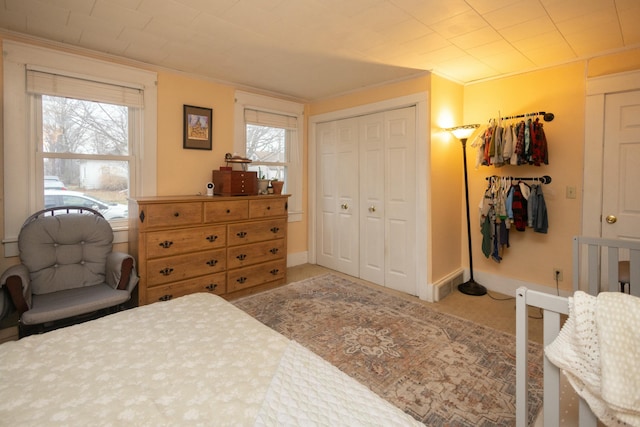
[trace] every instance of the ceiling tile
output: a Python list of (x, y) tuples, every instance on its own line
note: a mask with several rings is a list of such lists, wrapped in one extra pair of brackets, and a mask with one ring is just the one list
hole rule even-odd
[(523, 29), (529, 25), (529, 21), (539, 18), (547, 16), (546, 11), (538, 1), (522, 0), (523, 1), (512, 2), (508, 5), (499, 9), (487, 13), (483, 15), (489, 24), (494, 28), (498, 30), (520, 24)]
[(152, 15), (144, 14), (132, 9), (116, 5), (111, 1), (103, 0), (96, 0), (96, 4), (92, 11), (91, 16), (115, 25), (120, 25), (137, 29), (142, 29), (152, 20)]
[(76, 28), (82, 31), (89, 31), (102, 34), (102, 37), (107, 40), (111, 40), (117, 38), (119, 34), (123, 31), (124, 27), (120, 25), (116, 25), (108, 23), (83, 13), (72, 11), (68, 20), (68, 26), (71, 28)]
[(26, 28), (28, 32), (39, 37), (52, 40), (56, 40), (64, 43), (68, 43), (73, 45), (77, 45), (80, 39), (81, 34), (81, 30), (77, 28), (72, 28), (65, 25), (59, 25), (53, 20), (49, 20), (44, 17), (27, 15), (27, 27)]
[(451, 38), (451, 42), (462, 49), (468, 49), (486, 44), (503, 40), (500, 34), (494, 29), (490, 27), (485, 27), (475, 30), (457, 37)]
[(452, 77), (458, 80), (467, 81), (478, 79), (488, 78), (499, 74), (496, 70), (479, 60), (468, 56), (462, 56), (439, 64), (439, 68), (444, 71), (444, 74)]
[(200, 12), (186, 5), (173, 0), (143, 0), (136, 9), (140, 14), (148, 15), (167, 23), (180, 26), (187, 26), (191, 24), (195, 18)]
[(96, 32), (89, 30), (84, 30), (81, 35), (79, 43), (83, 46), (93, 50), (100, 51), (110, 54), (123, 56), (126, 49), (129, 45), (129, 42), (116, 39), (106, 38), (102, 32)]
[(78, 13), (89, 14), (94, 5), (95, 0), (47, 0), (47, 3), (53, 6), (63, 9), (71, 11), (71, 10)]
[(5, 9), (1, 9), (0, 18), (0, 27), (13, 31), (25, 33), (27, 32), (27, 17), (26, 13), (19, 11), (13, 11)]
[(546, 16), (543, 16), (527, 21), (526, 25), (518, 24), (502, 28), (498, 31), (506, 40), (513, 43), (519, 40), (526, 39), (553, 32), (560, 35), (555, 24)]
[(614, 0), (541, 0), (542, 4), (549, 15), (555, 22), (560, 22), (589, 14), (595, 13), (609, 9), (615, 9)]
[(487, 26), (487, 22), (478, 14), (472, 10), (471, 10), (436, 23), (430, 24), (430, 27), (441, 35), (446, 38), (453, 38), (482, 28)]
[(390, 0), (396, 5), (415, 18), (427, 25), (433, 24), (450, 19), (450, 18), (464, 13), (473, 12), (473, 10), (465, 0)]

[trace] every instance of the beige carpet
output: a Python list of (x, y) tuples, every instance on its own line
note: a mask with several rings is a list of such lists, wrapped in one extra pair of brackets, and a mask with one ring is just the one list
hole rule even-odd
[[(280, 288), (237, 300), (233, 303), (275, 330), (307, 347), (343, 371), (370, 387), (373, 391), (429, 426), (510, 426), (515, 424), (515, 336), (432, 310), (422, 304), (381, 292), (332, 274), (327, 274), (292, 283)], [(530, 422), (541, 406), (542, 392), (542, 346), (532, 343), (530, 361)]]

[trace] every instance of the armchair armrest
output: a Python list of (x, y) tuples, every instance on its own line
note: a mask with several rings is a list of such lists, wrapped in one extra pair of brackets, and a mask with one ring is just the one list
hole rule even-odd
[(135, 267), (135, 260), (131, 255), (121, 252), (113, 252), (108, 255), (106, 266), (106, 280), (107, 284), (115, 289), (126, 290), (131, 293), (137, 284), (139, 278), (138, 277)]
[(31, 294), (30, 277), (29, 272), (26, 266), (22, 264), (18, 264), (8, 268), (0, 277), (0, 287), (6, 286), (13, 303), (20, 316), (31, 307)]

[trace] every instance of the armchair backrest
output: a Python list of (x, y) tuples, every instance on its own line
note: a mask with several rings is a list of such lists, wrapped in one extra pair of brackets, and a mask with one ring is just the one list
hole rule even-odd
[(44, 294), (62, 290), (95, 285), (105, 282), (105, 266), (108, 254), (112, 252), (113, 232), (109, 223), (100, 214), (86, 213), (62, 213), (64, 214), (32, 216), (23, 226), (20, 232), (18, 243), (21, 261), (29, 270), (33, 294)]

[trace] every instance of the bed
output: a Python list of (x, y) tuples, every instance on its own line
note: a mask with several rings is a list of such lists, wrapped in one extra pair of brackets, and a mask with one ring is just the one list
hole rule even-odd
[[(520, 287), (516, 292), (516, 426), (523, 427), (527, 425), (528, 324), (529, 316), (528, 307), (539, 307), (543, 314), (543, 338), (545, 346), (543, 412), (540, 416), (544, 426), (561, 426), (561, 373), (579, 396), (578, 425), (588, 427), (604, 424), (640, 426), (640, 370), (637, 357), (640, 352), (640, 304), (638, 280), (640, 272), (640, 243), (636, 242), (596, 238), (575, 237), (574, 242), (574, 292), (569, 298)], [(627, 276), (627, 288), (621, 286), (623, 275)], [(626, 264), (625, 270), (618, 267)], [(627, 290), (629, 294), (618, 290)]]
[(205, 293), (198, 293), (125, 311), (85, 323), (0, 345), (0, 418), (2, 425), (24, 425), (230, 425), (243, 426), (300, 425), (363, 425), (412, 426), (423, 425), (310, 351), (267, 327), (218, 296)]

